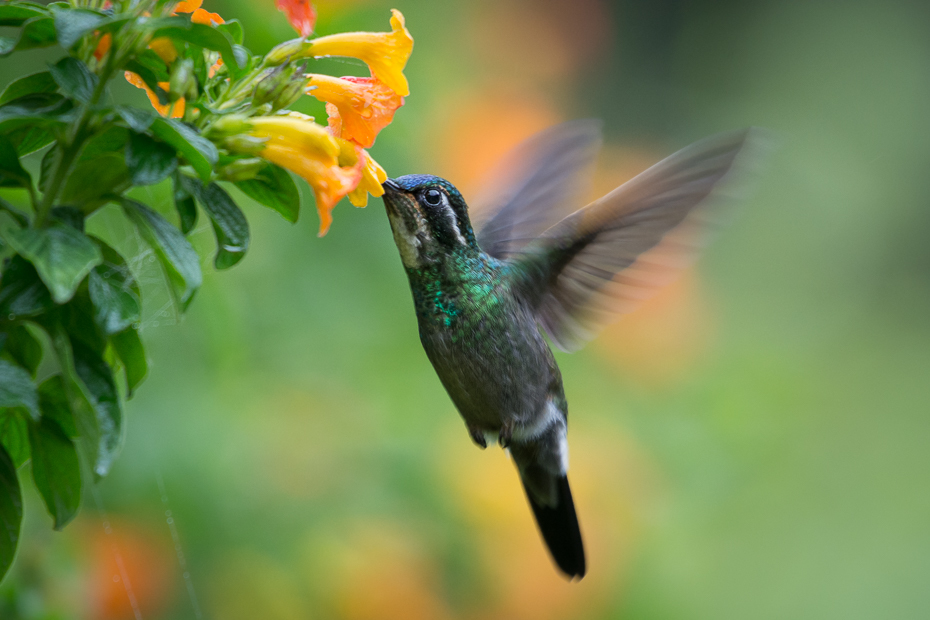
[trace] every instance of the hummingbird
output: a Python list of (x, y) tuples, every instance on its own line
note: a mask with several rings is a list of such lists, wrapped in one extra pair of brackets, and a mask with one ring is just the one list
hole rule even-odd
[(464, 197), (449, 181), (432, 175), (413, 174), (386, 180), (383, 198), (393, 234), (410, 285), (422, 346), (475, 444), (482, 448), (495, 441), (510, 453), (544, 542), (559, 569), (570, 579), (583, 578), (586, 572), (585, 550), (568, 479), (567, 403), (561, 374), (547, 339), (560, 350), (573, 351), (594, 334), (597, 327), (661, 284), (693, 257), (700, 244), (712, 193), (728, 175), (750, 136), (747, 130), (715, 135), (677, 152), (594, 202), (563, 217), (566, 204), (574, 198), (601, 142), (599, 121), (572, 121), (542, 132), (514, 151), (480, 217), (480, 225), (473, 227)]

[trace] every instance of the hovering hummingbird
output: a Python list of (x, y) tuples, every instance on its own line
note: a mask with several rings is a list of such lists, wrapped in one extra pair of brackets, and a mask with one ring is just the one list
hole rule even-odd
[(482, 448), (495, 440), (511, 454), (542, 535), (558, 567), (570, 578), (582, 578), (586, 571), (585, 551), (568, 481), (567, 406), (560, 371), (544, 335), (560, 350), (575, 350), (601, 322), (664, 281), (664, 275), (684, 265), (698, 248), (707, 198), (732, 168), (749, 135), (749, 130), (713, 136), (679, 151), (594, 202), (560, 220), (563, 204), (575, 197), (583, 171), (589, 167), (600, 143), (600, 122), (576, 121), (549, 129), (517, 149), (508, 168), (520, 170), (494, 196), (477, 233), (471, 224), (467, 204), (458, 190), (446, 180), (431, 175), (407, 175), (384, 182), (386, 210), (413, 295), (421, 342), (445, 389), (464, 420), (472, 440)]

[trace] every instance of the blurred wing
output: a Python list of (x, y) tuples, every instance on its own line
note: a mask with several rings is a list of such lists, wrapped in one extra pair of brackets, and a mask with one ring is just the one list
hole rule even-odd
[(473, 202), (472, 217), (478, 243), (483, 251), (499, 259), (505, 259), (515, 254), (563, 217), (567, 206), (585, 191), (594, 159), (599, 149), (601, 140), (601, 122), (596, 120), (581, 120), (561, 124), (535, 135), (517, 147), (496, 166), (493, 178), (485, 181), (485, 191)]
[(627, 312), (689, 264), (703, 244), (713, 223), (710, 194), (733, 167), (737, 157), (750, 139), (750, 130), (716, 135), (683, 149), (647, 170), (600, 199), (564, 219), (542, 235), (517, 265), (530, 280), (530, 289), (538, 306), (538, 320), (556, 346), (563, 350), (573, 350), (592, 337), (597, 328), (619, 313)]

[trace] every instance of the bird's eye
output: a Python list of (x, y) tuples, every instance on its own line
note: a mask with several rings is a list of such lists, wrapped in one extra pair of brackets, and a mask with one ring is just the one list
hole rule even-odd
[(441, 203), (442, 195), (440, 191), (435, 189), (431, 189), (424, 193), (424, 200), (428, 205), (433, 206), (437, 206)]

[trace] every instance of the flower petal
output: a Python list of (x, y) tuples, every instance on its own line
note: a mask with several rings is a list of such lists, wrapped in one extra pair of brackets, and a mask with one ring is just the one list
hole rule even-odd
[(175, 8), (174, 13), (191, 13), (200, 8), (203, 0), (183, 0), (177, 4)]
[(191, 18), (192, 23), (195, 23), (207, 25), (213, 25), (225, 23), (224, 19), (216, 13), (212, 13), (200, 8), (192, 11)]
[(305, 38), (312, 34), (317, 16), (315, 9), (309, 0), (276, 0), (276, 8), (280, 11), (284, 12), (289, 22), (301, 36)]
[(376, 78), (345, 77), (339, 78), (323, 75), (311, 75), (307, 93), (327, 103), (326, 109), (329, 119), (329, 126), (334, 135), (354, 142), (363, 147), (372, 146), (378, 133), (392, 121), (395, 111), (405, 103), (403, 98)]
[(312, 56), (344, 56), (358, 58), (366, 63), (373, 75), (401, 96), (409, 96), (409, 85), (402, 72), (412, 51), (413, 39), (405, 27), (404, 16), (398, 11), (392, 8), (392, 33), (373, 33), (363, 32), (335, 34), (315, 39), (304, 54)]
[(366, 207), (369, 193), (373, 196), (378, 197), (384, 195), (384, 190), (382, 185), (388, 178), (386, 173), (380, 165), (363, 149), (359, 149), (359, 158), (365, 162), (362, 172), (362, 178), (356, 189), (349, 193), (348, 197), (351, 203), (357, 207)]
[[(180, 118), (184, 116), (185, 110), (185, 98), (180, 98), (172, 104), (161, 104), (157, 96), (145, 83), (140, 76), (132, 72), (127, 71), (123, 73), (125, 78), (132, 85), (145, 91), (153, 107), (160, 115), (165, 116), (170, 115), (171, 118)], [(167, 91), (170, 85), (169, 82), (159, 82), (158, 85), (162, 88)]]

